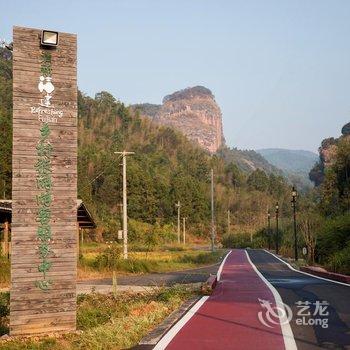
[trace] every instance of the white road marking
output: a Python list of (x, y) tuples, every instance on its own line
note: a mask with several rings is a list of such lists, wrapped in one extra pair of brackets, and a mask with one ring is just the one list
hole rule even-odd
[(176, 335), (181, 329), (192, 317), (205, 302), (209, 297), (210, 296), (203, 296), (182, 318), (171, 328), (157, 344), (153, 349), (154, 350), (162, 350), (166, 348), (167, 346)]
[[(289, 322), (281, 322), (281, 324), (280, 324), (286, 350), (297, 350), (297, 348), (292, 330), (290, 326)], [(280, 294), (278, 292), (272, 285), (260, 272), (252, 262), (247, 251), (245, 249), (245, 252), (249, 262), (255, 271), (271, 291), (274, 297), (276, 304), (283, 305), (284, 305), (281, 298)]]
[(333, 280), (318, 276), (302, 271), (296, 269), (288, 263), (274, 254), (264, 249), (264, 251), (275, 257), (275, 258), (279, 260), (283, 263), (287, 265), (290, 269), (296, 272), (306, 275), (323, 280), (330, 282), (331, 282), (345, 286), (350, 287), (350, 284), (345, 283), (338, 281)]
[(219, 281), (221, 277), (221, 272), (222, 274), (223, 267), (226, 261), (227, 257), (231, 254), (232, 250), (230, 250), (225, 257), (222, 262), (217, 273), (217, 281)]
[[(162, 350), (166, 348), (171, 341), (182, 328), (193, 316), (205, 302), (209, 297), (210, 296), (204, 296), (171, 328), (157, 344), (154, 348), (153, 350)], [(230, 250), (225, 257), (220, 265), (219, 269), (217, 273), (217, 281), (219, 281), (221, 276), (222, 270), (227, 258), (231, 253), (232, 251)]]

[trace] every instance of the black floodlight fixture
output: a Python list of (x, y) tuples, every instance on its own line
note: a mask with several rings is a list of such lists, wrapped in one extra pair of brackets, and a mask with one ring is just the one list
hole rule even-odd
[(41, 36), (41, 45), (43, 46), (54, 47), (58, 47), (59, 33), (55, 31), (43, 30)]

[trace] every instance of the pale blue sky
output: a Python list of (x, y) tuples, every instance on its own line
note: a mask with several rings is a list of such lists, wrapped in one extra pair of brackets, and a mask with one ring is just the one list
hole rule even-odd
[(225, 136), (229, 146), (249, 149), (275, 147), (312, 150), (316, 151), (323, 138), (340, 135), (340, 129), (350, 118), (350, 1), (322, 0), (229, 1), (219, 0), (154, 0), (76, 1), (72, 0), (40, 1), (1, 0), (0, 15), (0, 38), (11, 40), (13, 25), (19, 25), (77, 33), (79, 46), (78, 57), (78, 80), (80, 89), (93, 97), (96, 91), (106, 90), (128, 104), (141, 102), (160, 103), (164, 95), (189, 86), (204, 85), (212, 90), (222, 110)]

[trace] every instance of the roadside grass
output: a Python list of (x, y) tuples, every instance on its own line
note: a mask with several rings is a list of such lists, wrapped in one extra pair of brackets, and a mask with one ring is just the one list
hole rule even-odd
[[(155, 289), (151, 292), (134, 294), (102, 295), (98, 294), (82, 295), (78, 296), (77, 327), (82, 332), (79, 334), (68, 334), (57, 338), (49, 337), (19, 340), (13, 340), (6, 342), (0, 342), (0, 349), (15, 350), (42, 350), (99, 349), (104, 350), (129, 348), (137, 344), (139, 340), (164, 319), (168, 315), (182, 304), (187, 298), (198, 294), (190, 288), (178, 285), (170, 288)], [(0, 303), (3, 298), (0, 293)]]
[(204, 266), (210, 264), (218, 263), (227, 250), (222, 249), (218, 250), (213, 253), (208, 251), (200, 250), (186, 249), (182, 250), (177, 248), (173, 249), (141, 252), (139, 251), (133, 251), (129, 253), (129, 259), (125, 260), (121, 258), (121, 254), (120, 247), (116, 245), (110, 246), (99, 252), (90, 252), (82, 256), (79, 261), (78, 276), (79, 279), (88, 279), (110, 277), (114, 270), (119, 274), (131, 274), (156, 273), (173, 271), (189, 269)]
[(10, 282), (10, 264), (9, 260), (5, 258), (0, 256), (0, 288), (8, 286)]
[[(120, 255), (120, 247), (116, 248), (115, 251), (111, 251), (111, 246), (103, 243), (88, 243), (83, 245), (78, 265), (78, 280), (110, 278), (115, 270), (119, 275), (126, 274), (158, 273), (190, 269), (219, 262), (227, 250), (221, 249), (212, 253), (203, 249), (201, 250), (186, 247), (179, 245), (175, 245), (160, 247), (156, 250), (152, 251), (130, 251), (128, 261), (122, 259)], [(10, 282), (10, 262), (6, 259), (0, 259), (0, 288), (9, 286)]]

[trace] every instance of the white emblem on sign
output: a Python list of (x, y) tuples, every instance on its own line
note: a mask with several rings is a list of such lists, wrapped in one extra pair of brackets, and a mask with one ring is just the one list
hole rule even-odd
[(45, 94), (44, 99), (41, 99), (41, 105), (45, 107), (47, 107), (51, 106), (50, 98), (51, 99), (52, 98), (51, 94), (54, 90), (54, 86), (51, 81), (52, 81), (52, 78), (50, 77), (39, 76), (41, 77), (39, 79), (40, 81), (38, 85), (38, 88), (41, 93), (46, 91), (46, 96)]
[(59, 119), (63, 117), (63, 111), (55, 109), (53, 104), (51, 102), (52, 97), (52, 93), (55, 89), (55, 88), (52, 82), (52, 78), (49, 76), (46, 77), (42, 75), (39, 78), (38, 89), (41, 93), (45, 95), (41, 98), (38, 106), (34, 106), (30, 108), (31, 114), (35, 114), (38, 116), (38, 120), (42, 122), (49, 123), (57, 123)]

